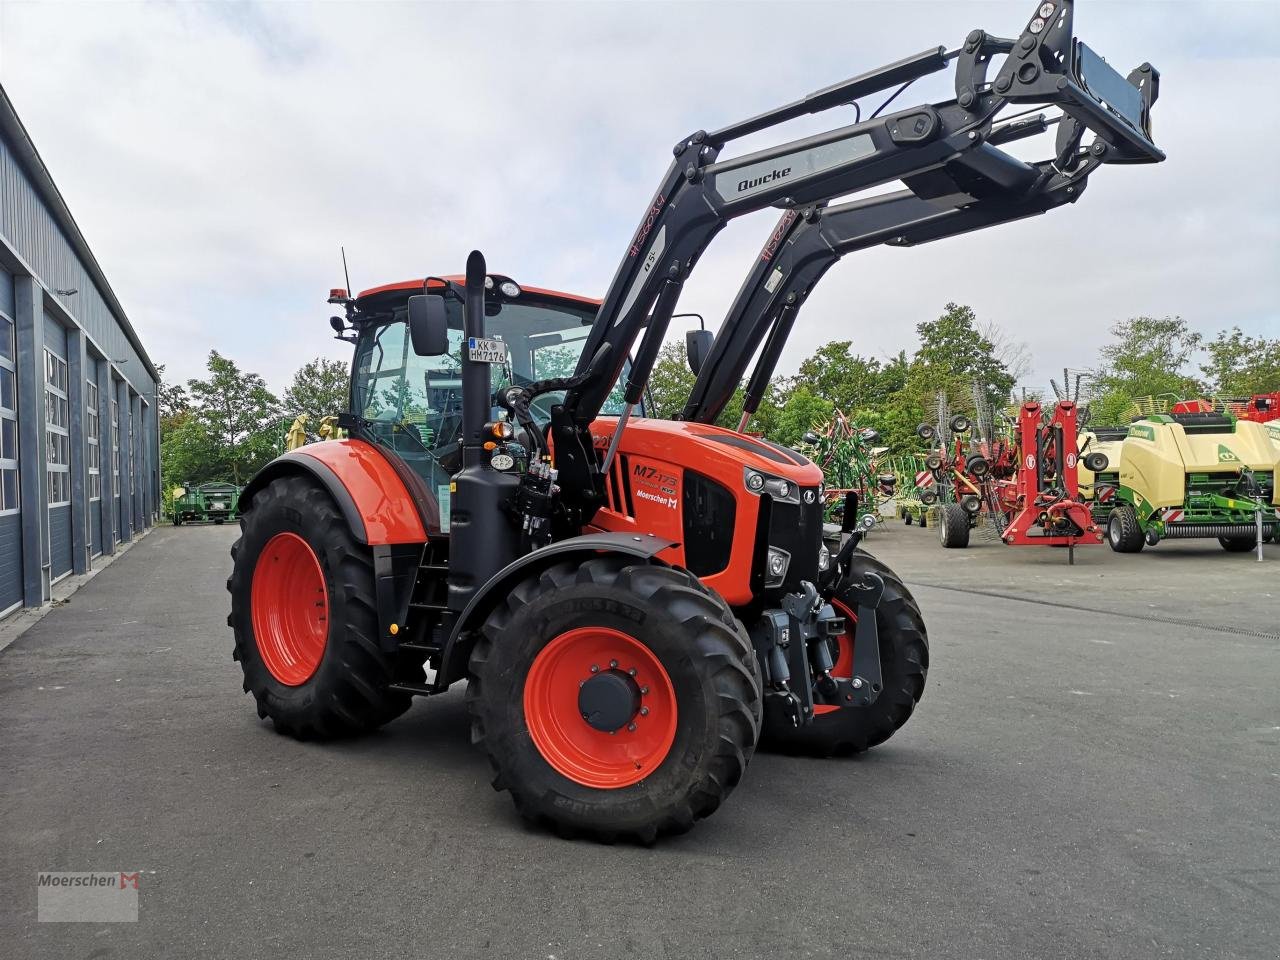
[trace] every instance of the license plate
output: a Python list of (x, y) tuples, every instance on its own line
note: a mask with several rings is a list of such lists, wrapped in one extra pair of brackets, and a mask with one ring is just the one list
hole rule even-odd
[(472, 362), (493, 363), (504, 363), (507, 358), (507, 350), (505, 342), (501, 340), (470, 337), (468, 341), (468, 357)]

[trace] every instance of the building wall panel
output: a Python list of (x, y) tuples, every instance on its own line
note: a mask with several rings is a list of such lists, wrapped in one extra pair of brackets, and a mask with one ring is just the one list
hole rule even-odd
[(55, 579), (71, 571), (73, 562), (73, 556), (71, 530), (71, 505), (49, 508), (51, 577)]
[(8, 514), (0, 518), (0, 611), (6, 610), (23, 599), (23, 580), (21, 538), (21, 514)]

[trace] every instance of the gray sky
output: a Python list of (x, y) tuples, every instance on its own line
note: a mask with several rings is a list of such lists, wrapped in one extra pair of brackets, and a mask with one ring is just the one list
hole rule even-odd
[[(177, 380), (198, 375), (208, 349), (218, 348), (282, 389), (294, 369), (316, 353), (347, 360), (350, 348), (329, 339), (327, 289), (342, 284), (338, 246), (345, 243), (356, 289), (431, 273), (459, 272), (470, 248), (484, 249), (492, 269), (530, 284), (601, 296), (678, 139), (699, 128), (712, 129), (932, 45), (957, 46), (972, 27), (1016, 35), (1032, 2), (652, 3), (344, 3), (240, 4), (40, 3), (0, 0), (0, 77), (149, 351)], [(1076, 33), (1121, 70), (1148, 59), (1163, 72), (1153, 129), (1170, 160), (1158, 166), (1104, 168), (1079, 203), (1041, 218), (911, 250), (881, 249), (852, 256), (830, 271), (801, 314), (780, 368), (790, 373), (813, 348), (829, 339), (852, 339), (858, 351), (882, 357), (914, 346), (914, 325), (955, 299), (1029, 343), (1037, 366), (1026, 382), (1041, 387), (1055, 369), (1090, 366), (1110, 324), (1126, 315), (1179, 313), (1205, 333), (1236, 324), (1252, 334), (1280, 335), (1280, 188), (1273, 170), (1280, 147), (1280, 2), (1077, 2)], [(679, 305), (718, 323), (777, 216), (770, 211), (733, 222), (706, 252)], [(743, 143), (744, 150), (850, 122), (853, 111), (832, 111)], [(949, 72), (917, 83), (894, 104), (903, 107), (948, 96)]]

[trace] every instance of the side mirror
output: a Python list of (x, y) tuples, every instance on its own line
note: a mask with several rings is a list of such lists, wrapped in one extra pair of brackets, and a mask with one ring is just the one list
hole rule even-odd
[(688, 364), (691, 370), (695, 375), (699, 373), (711, 349), (714, 339), (714, 332), (702, 329), (691, 330), (686, 333), (686, 345)]
[(408, 298), (408, 313), (411, 341), (415, 353), (420, 356), (440, 356), (448, 353), (448, 324), (444, 298), (438, 295), (419, 295)]

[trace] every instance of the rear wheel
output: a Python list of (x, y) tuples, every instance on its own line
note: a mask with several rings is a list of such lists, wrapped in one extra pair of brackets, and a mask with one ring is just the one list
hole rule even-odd
[(255, 697), (259, 717), (270, 718), (277, 730), (300, 739), (331, 738), (371, 731), (403, 713), (410, 706), (411, 697), (386, 689), (395, 678), (421, 680), (421, 667), (380, 649), (372, 557), (369, 548), (357, 542), (329, 494), (305, 477), (291, 476), (274, 480), (255, 496), (251, 508), (241, 516), (241, 536), (231, 550), (235, 568), (227, 583), (233, 607), (228, 622), (235, 634), (234, 658), (241, 663), (245, 690)]
[(1133, 507), (1127, 504), (1122, 504), (1111, 510), (1108, 520), (1107, 532), (1108, 542), (1113, 551), (1123, 553), (1136, 553), (1142, 550), (1145, 542), (1143, 533)]
[[(850, 563), (854, 576), (873, 571), (882, 578), (886, 587), (876, 613), (883, 686), (875, 702), (865, 707), (817, 705), (812, 723), (796, 728), (784, 719), (767, 713), (763, 741), (771, 747), (785, 751), (823, 756), (856, 754), (886, 741), (907, 722), (923, 693), (929, 662), (927, 635), (920, 609), (908, 589), (890, 568), (862, 550), (855, 550)], [(853, 652), (857, 637), (856, 601), (846, 594), (838, 593), (828, 599), (846, 620), (846, 631), (835, 640), (833, 677), (847, 679), (853, 676)]]
[(944, 548), (963, 548), (968, 546), (970, 537), (970, 513), (960, 504), (951, 503), (942, 505), (939, 528), (939, 539)]
[(494, 789), (509, 790), (521, 816), (561, 834), (652, 842), (661, 834), (685, 832), (698, 820), (714, 812), (740, 780), (757, 744), (762, 704), (759, 669), (751, 642), (725, 603), (687, 572), (616, 557), (600, 557), (581, 564), (559, 563), (516, 585), (486, 621), (472, 654), (467, 698), (472, 721), (472, 740), (486, 750), (495, 772)]
[(1254, 549), (1256, 545), (1256, 536), (1251, 535), (1244, 537), (1219, 537), (1218, 540), (1222, 548), (1228, 552), (1246, 552)]

